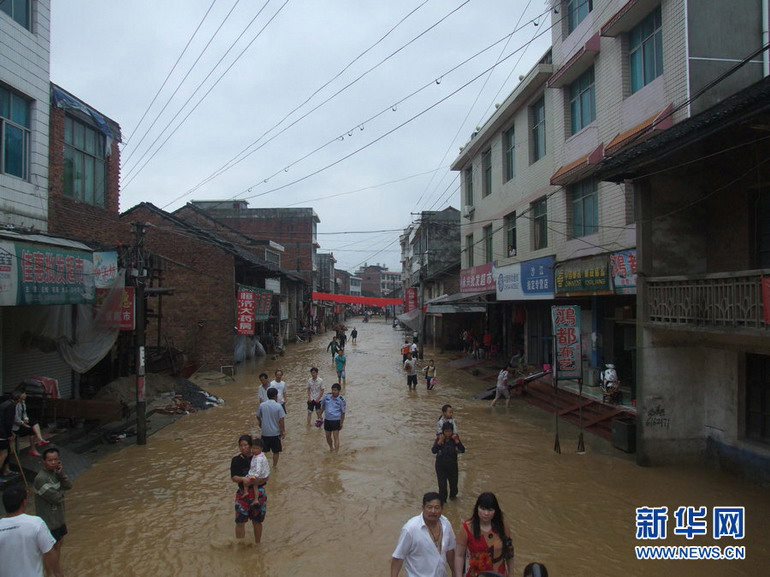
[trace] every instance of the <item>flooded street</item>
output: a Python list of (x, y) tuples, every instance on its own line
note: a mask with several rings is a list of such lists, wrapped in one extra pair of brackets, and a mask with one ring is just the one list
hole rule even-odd
[[(328, 392), (335, 376), (329, 353), (324, 352), (332, 332), (289, 348), (286, 356), (240, 367), (235, 382), (210, 390), (226, 399), (226, 406), (189, 416), (151, 436), (146, 447), (131, 447), (110, 456), (79, 477), (67, 498), (69, 532), (63, 547), (63, 563), (67, 576), (275, 576), (352, 577), (389, 574), (389, 563), (402, 523), (419, 512), (423, 493), (437, 489), (431, 443), (442, 403), (452, 403), (467, 453), (460, 458), (460, 497), (444, 509), (457, 532), (461, 520), (470, 516), (476, 496), (484, 490), (496, 493), (515, 537), (515, 576), (531, 561), (543, 561), (552, 576), (668, 575), (733, 576), (766, 574), (770, 565), (770, 496), (766, 490), (723, 474), (683, 468), (641, 468), (605, 441), (587, 434), (587, 454), (576, 455), (577, 430), (563, 422), (560, 426), (562, 454), (553, 453), (554, 430), (553, 417), (515, 398), (509, 409), (470, 399), (487, 384), (447, 367), (450, 356), (426, 351), (426, 358), (436, 358), (441, 385), (428, 393), (422, 377), (416, 393), (407, 393), (399, 348), (403, 335), (380, 320), (364, 325), (357, 318), (347, 324), (359, 330), (358, 345), (348, 345), (347, 414), (339, 453), (329, 453), (322, 430), (306, 427), (305, 385), (312, 365), (318, 366)], [(229, 479), (229, 459), (237, 453), (237, 436), (255, 431), (257, 374), (263, 370), (272, 376), (274, 369), (283, 368), (287, 385), (287, 435), (280, 463), (268, 482), (268, 512), (261, 545), (256, 546), (248, 537), (241, 543), (234, 540), (233, 505), (234, 484)], [(746, 506), (746, 539), (719, 545), (746, 545), (746, 561), (635, 561), (634, 510), (639, 506), (740, 505)], [(684, 544), (687, 540), (676, 537), (661, 544)], [(693, 540), (699, 546), (713, 543), (710, 537)]]

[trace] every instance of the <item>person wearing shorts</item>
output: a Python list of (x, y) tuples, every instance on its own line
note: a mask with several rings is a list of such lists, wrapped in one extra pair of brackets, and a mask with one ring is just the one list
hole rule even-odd
[(263, 451), (266, 453), (273, 452), (273, 468), (277, 467), (280, 454), (282, 451), (282, 439), (285, 438), (285, 412), (282, 406), (276, 400), (279, 392), (272, 387), (267, 390), (268, 401), (260, 404), (257, 415), (257, 419), (262, 432)]
[(497, 379), (495, 397), (491, 404), (493, 408), (500, 398), (505, 398), (507, 408), (509, 406), (510, 398), (510, 393), (508, 385), (509, 372), (513, 368), (509, 365), (499, 372)]
[(259, 543), (261, 539), (262, 529), (261, 525), (265, 518), (267, 507), (267, 497), (264, 485), (255, 487), (252, 480), (248, 477), (253, 456), (252, 453), (253, 441), (250, 435), (242, 435), (239, 439), (239, 454), (234, 457), (231, 462), (231, 480), (239, 485), (235, 497), (235, 535), (238, 540), (245, 537), (245, 524), (250, 520), (253, 526), (255, 542)]
[(342, 347), (334, 357), (338, 381), (342, 386), (346, 386), (346, 358), (345, 353)]
[(407, 385), (409, 390), (416, 390), (417, 384), (417, 364), (416, 355), (411, 356), (404, 363), (404, 370), (407, 376)]
[(314, 411), (316, 412), (319, 426), (321, 422), (321, 403), (324, 396), (324, 392), (323, 380), (318, 377), (318, 368), (312, 367), (310, 370), (311, 376), (307, 384), (307, 408), (308, 412), (307, 417), (307, 426), (309, 427), (311, 423), (311, 418)]
[(324, 415), (324, 428), (326, 435), (327, 442), (331, 451), (339, 451), (339, 433), (342, 429), (345, 418), (346, 410), (346, 400), (340, 395), (341, 387), (339, 383), (333, 383), (331, 394), (326, 394), (322, 403), (322, 411)]
[(42, 467), (33, 482), (35, 493), (35, 513), (44, 520), (56, 542), (55, 548), (60, 554), (63, 538), (68, 533), (65, 518), (65, 491), (72, 489), (72, 484), (63, 467), (59, 450), (53, 447), (47, 447), (44, 451), (42, 457)]

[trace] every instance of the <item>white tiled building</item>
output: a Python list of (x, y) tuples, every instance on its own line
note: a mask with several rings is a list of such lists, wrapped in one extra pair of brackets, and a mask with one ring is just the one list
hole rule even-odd
[(49, 139), (50, 59), (50, 2), (46, 0), (9, 0), (0, 3), (0, 225), (13, 225), (47, 230)]

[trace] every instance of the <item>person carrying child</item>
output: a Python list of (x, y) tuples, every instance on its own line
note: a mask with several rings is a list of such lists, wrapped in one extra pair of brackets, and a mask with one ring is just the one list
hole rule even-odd
[(436, 455), (435, 466), (440, 496), (442, 504), (446, 502), (447, 496), (447, 483), (449, 487), (448, 498), (454, 500), (458, 495), (458, 453), (465, 453), (465, 448), (459, 437), (454, 431), (453, 423), (445, 422), (442, 427), (442, 433), (438, 435), (432, 448), (432, 453)]

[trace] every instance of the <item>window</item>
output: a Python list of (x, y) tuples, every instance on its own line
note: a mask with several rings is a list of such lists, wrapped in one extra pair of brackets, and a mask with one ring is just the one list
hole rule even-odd
[(8, 174), (24, 179), (28, 179), (29, 156), (31, 135), (30, 126), (30, 104), (22, 97), (0, 85), (0, 173)]
[(281, 262), (280, 254), (276, 252), (268, 250), (265, 250), (265, 261), (276, 265), (280, 266)]
[(661, 26), (661, 8), (659, 6), (635, 27), (629, 32), (629, 60), (631, 83), (631, 93), (635, 93), (661, 75), (663, 71), (662, 31)]
[(592, 9), (592, 0), (568, 0), (566, 8), (567, 13), (568, 33), (570, 33), (585, 19)]
[(516, 222), (516, 211), (506, 215), (504, 223), (505, 229), (507, 249), (507, 256), (509, 257), (516, 256), (517, 252)]
[(485, 261), (486, 263), (494, 261), (493, 246), (493, 235), (492, 226), (491, 224), (483, 228), (484, 243), (485, 249)]
[(0, 0), (0, 10), (8, 15), (20, 25), (29, 30), (31, 30), (30, 21), (31, 23), (31, 16), (30, 12), (31, 4), (30, 0)]
[(532, 217), (533, 227), (533, 251), (548, 247), (547, 220), (547, 198), (542, 198), (542, 199), (532, 204), (533, 219)]
[(101, 132), (67, 115), (65, 123), (64, 173), (63, 178), (65, 195), (88, 204), (101, 207), (105, 207), (106, 173), (105, 148), (105, 137)]
[(571, 134), (575, 134), (587, 126), (595, 120), (595, 95), (594, 70), (593, 66), (570, 85), (569, 89), (571, 124)]
[(516, 173), (515, 168), (515, 129), (512, 127), (503, 133), (503, 152), (504, 156), (503, 160), (504, 170), (504, 181), (507, 182), (514, 178)]
[(770, 443), (770, 357), (762, 355), (751, 355), (747, 355), (746, 378), (746, 437), (755, 440)]
[(580, 182), (570, 187), (570, 194), (572, 205), (572, 238), (581, 237), (596, 233), (598, 229), (598, 195), (596, 182), (592, 179), (588, 179)]
[(465, 236), (466, 244), (467, 266), (469, 268), (474, 266), (473, 251), (473, 233)]
[(532, 162), (535, 162), (544, 156), (546, 152), (545, 127), (545, 112), (544, 97), (541, 97), (536, 103), (531, 106), (532, 136)]
[(464, 170), (465, 176), (465, 197), (466, 201), (465, 204), (469, 206), (473, 206), (473, 171), (472, 166)]
[(492, 179), (491, 153), (491, 149), (488, 149), (482, 153), (482, 197), (486, 197), (491, 193)]

